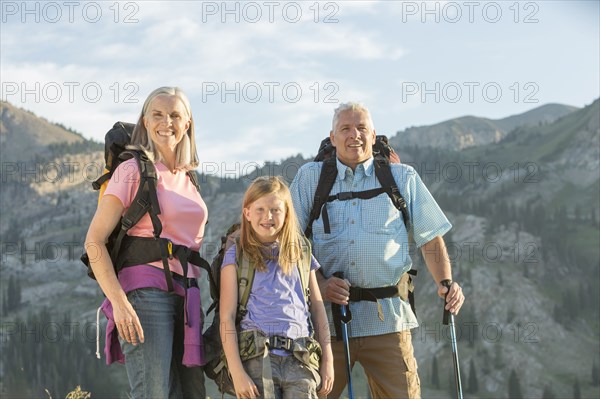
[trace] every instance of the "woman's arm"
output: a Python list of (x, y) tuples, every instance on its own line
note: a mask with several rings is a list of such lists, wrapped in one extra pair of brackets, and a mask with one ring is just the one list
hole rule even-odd
[(128, 342), (137, 345), (138, 337), (140, 342), (144, 342), (143, 330), (135, 311), (129, 302), (116, 276), (106, 245), (108, 237), (119, 221), (124, 209), (123, 205), (119, 199), (112, 195), (104, 195), (100, 201), (87, 233), (84, 246), (89, 257), (90, 264), (96, 278), (103, 292), (112, 304), (114, 320), (120, 336)]
[(232, 377), (236, 394), (238, 398), (249, 398), (253, 399), (259, 396), (258, 388), (244, 370), (239, 353), (238, 337), (235, 323), (238, 301), (238, 286), (236, 266), (233, 264), (224, 266), (221, 270), (220, 293), (220, 335), (224, 352), (227, 360), (227, 364)]
[(322, 357), (319, 371), (322, 381), (321, 388), (318, 393), (320, 395), (327, 395), (331, 390), (333, 386), (334, 378), (333, 355), (332, 354), (330, 334), (328, 321), (324, 305), (319, 288), (315, 271), (310, 272), (309, 286), (311, 295), (311, 305), (310, 310), (315, 332), (315, 337), (321, 346), (322, 350)]

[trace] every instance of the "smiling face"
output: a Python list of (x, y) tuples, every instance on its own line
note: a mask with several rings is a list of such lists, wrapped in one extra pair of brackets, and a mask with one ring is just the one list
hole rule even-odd
[(372, 147), (375, 141), (376, 134), (371, 121), (367, 114), (363, 111), (349, 109), (340, 113), (333, 131), (330, 132), (330, 138), (333, 145), (336, 149), (337, 158), (345, 165), (354, 170), (357, 165), (369, 159), (372, 155)]
[(270, 243), (276, 241), (284, 224), (286, 215), (286, 209), (285, 202), (279, 198), (275, 193), (262, 196), (248, 206), (250, 207), (243, 208), (244, 217), (250, 225), (256, 236), (261, 243)]
[(162, 94), (153, 99), (150, 103), (144, 116), (144, 125), (152, 141), (163, 153), (166, 151), (175, 151), (176, 146), (187, 132), (191, 123), (190, 118), (183, 103), (177, 96)]

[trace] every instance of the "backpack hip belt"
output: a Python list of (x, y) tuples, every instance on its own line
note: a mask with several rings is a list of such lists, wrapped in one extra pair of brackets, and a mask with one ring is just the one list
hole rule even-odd
[(240, 350), (240, 357), (242, 361), (248, 360), (263, 355), (264, 351), (276, 349), (284, 350), (292, 354), (300, 361), (307, 366), (319, 369), (322, 352), (320, 345), (313, 337), (302, 337), (294, 339), (287, 337), (277, 335), (267, 336), (259, 330), (244, 330), (239, 332), (239, 337), (238, 341)]
[(125, 267), (149, 263), (163, 260), (164, 270), (169, 270), (167, 259), (177, 258), (181, 264), (185, 276), (187, 276), (188, 263), (191, 263), (206, 270), (210, 268), (207, 261), (201, 257), (198, 251), (194, 251), (184, 245), (176, 244), (165, 238), (161, 238), (126, 236), (123, 241), (122, 249), (117, 257), (114, 268), (118, 271)]
[[(403, 274), (398, 282), (395, 286), (390, 286), (371, 288), (366, 288), (351, 286), (349, 290), (349, 301), (352, 302), (364, 301), (377, 302), (379, 318), (383, 321), (383, 312), (378, 300), (387, 298), (400, 297), (403, 301), (408, 301), (414, 314), (416, 315), (416, 310), (414, 296), (414, 286), (412, 279), (417, 276), (417, 270), (411, 269)], [(332, 304), (332, 312), (337, 340), (341, 340), (341, 313), (338, 305)], [(348, 307), (349, 318), (351, 319), (350, 307)]]
[[(364, 288), (353, 286), (349, 288), (350, 293), (349, 300), (353, 302), (362, 301), (370, 301), (375, 302), (379, 299), (398, 297), (405, 301), (410, 300), (414, 291), (414, 286), (412, 282), (412, 276), (416, 277), (417, 271), (413, 269), (403, 273), (397, 285), (373, 288)], [(411, 307), (415, 312), (414, 305), (414, 299), (411, 303)]]
[[(269, 354), (270, 350), (275, 349), (282, 349), (287, 351), (305, 366), (309, 369), (319, 386), (320, 380), (319, 370), (322, 351), (320, 344), (314, 339), (310, 337), (303, 337), (295, 339), (276, 335), (269, 337), (259, 330), (254, 329), (252, 330), (244, 330), (238, 332), (238, 342), (240, 357), (242, 362), (255, 358), (262, 357), (262, 366), (263, 370), (262, 374), (265, 397), (269, 398), (275, 396), (269, 392), (274, 392)], [(221, 392), (227, 392), (233, 395), (235, 394), (234, 388), (230, 378), (226, 378), (225, 373), (229, 374), (226, 358), (224, 352), (222, 352), (220, 362), (213, 370), (217, 375), (215, 381), (219, 386)]]

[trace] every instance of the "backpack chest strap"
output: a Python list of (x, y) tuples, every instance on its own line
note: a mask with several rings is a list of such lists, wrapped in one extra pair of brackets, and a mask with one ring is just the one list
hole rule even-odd
[(345, 201), (353, 199), (360, 199), (367, 200), (375, 197), (381, 194), (386, 192), (383, 187), (357, 192), (340, 192), (334, 195), (330, 195), (327, 200), (322, 209), (322, 215), (324, 230), (325, 234), (330, 234), (331, 232), (327, 208), (327, 203), (330, 202), (337, 200), (341, 201)]

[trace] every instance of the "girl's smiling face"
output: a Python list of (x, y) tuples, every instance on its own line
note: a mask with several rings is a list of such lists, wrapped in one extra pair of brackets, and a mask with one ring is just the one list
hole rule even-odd
[(268, 194), (256, 200), (248, 207), (243, 209), (244, 216), (251, 226), (260, 242), (265, 243), (270, 243), (276, 240), (284, 224), (286, 213), (286, 207), (284, 201), (279, 198), (276, 194)]

